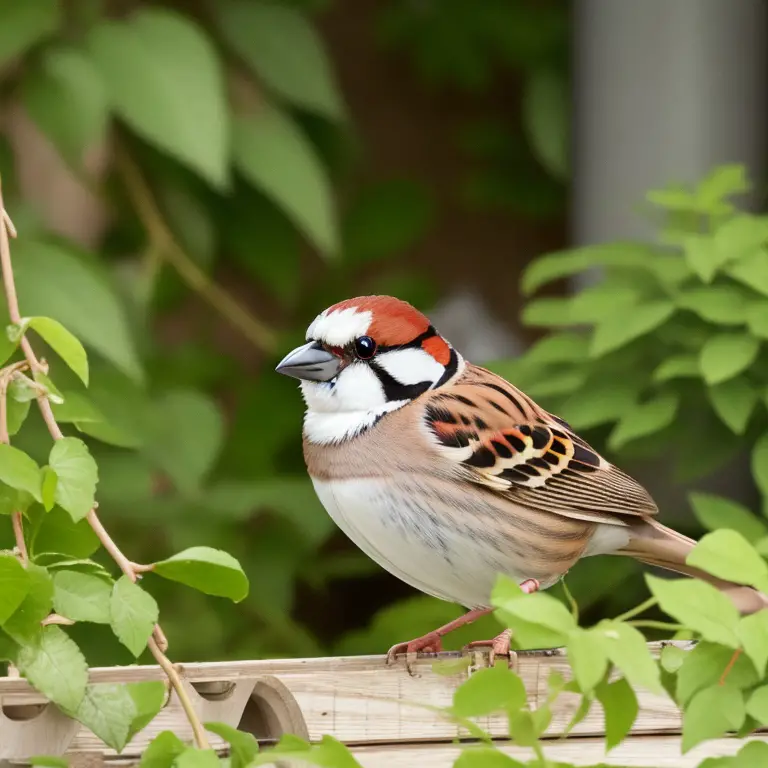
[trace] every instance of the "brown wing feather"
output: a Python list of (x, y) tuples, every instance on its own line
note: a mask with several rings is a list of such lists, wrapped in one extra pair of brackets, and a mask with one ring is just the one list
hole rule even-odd
[(655, 515), (658, 511), (656, 504), (640, 484), (604, 459), (571, 429), (567, 423), (540, 408), (534, 401), (500, 377), (476, 366), (467, 366), (467, 371), (456, 384), (436, 390), (425, 403), (425, 420), (436, 442), (445, 455), (457, 462), (468, 480), (489, 487), (523, 505), (579, 519), (625, 525), (631, 517)]

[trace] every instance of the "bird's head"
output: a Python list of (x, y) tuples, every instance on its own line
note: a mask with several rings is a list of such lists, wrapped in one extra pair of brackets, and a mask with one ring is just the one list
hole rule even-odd
[(454, 377), (463, 366), (463, 359), (437, 332), (426, 317), (408, 303), (389, 296), (363, 296), (335, 304), (318, 315), (306, 331), (307, 343), (289, 353), (276, 368), (278, 372), (300, 379), (302, 391), (309, 411), (340, 413), (345, 412), (386, 412), (404, 405), (428, 390), (441, 385)]

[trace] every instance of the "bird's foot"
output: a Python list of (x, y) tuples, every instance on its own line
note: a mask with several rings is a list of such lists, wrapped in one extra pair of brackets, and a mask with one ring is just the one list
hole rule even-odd
[(511, 648), (511, 639), (512, 633), (509, 628), (490, 640), (482, 640), (470, 642), (465, 646), (465, 650), (470, 650), (478, 648), (490, 648), (489, 659), (489, 665), (494, 666), (497, 656), (502, 656), (507, 657), (509, 666), (514, 669), (517, 664), (517, 654)]
[(438, 653), (443, 651), (441, 635), (436, 631), (432, 631), (418, 638), (405, 642), (398, 643), (391, 647), (387, 653), (386, 662), (388, 666), (396, 662), (396, 657), (400, 654), (406, 654), (406, 666), (410, 675), (415, 676), (412, 667), (412, 661), (416, 653), (421, 652)]

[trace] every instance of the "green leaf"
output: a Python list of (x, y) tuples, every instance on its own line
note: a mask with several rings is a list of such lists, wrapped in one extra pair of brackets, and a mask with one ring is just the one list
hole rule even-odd
[[(19, 402), (11, 396), (7, 401), (7, 427), (9, 436), (13, 436), (17, 434), (28, 416), (30, 407), (30, 401)], [(11, 394), (9, 387), (9, 395)]]
[(246, 733), (224, 723), (216, 722), (206, 722), (204, 725), (207, 730), (217, 735), (230, 745), (230, 768), (246, 768), (259, 751), (258, 740), (250, 733)]
[(582, 693), (590, 693), (603, 678), (608, 666), (608, 658), (600, 637), (594, 632), (577, 628), (568, 636), (567, 647), (568, 658)]
[(42, 629), (39, 643), (22, 646), (17, 659), (17, 665), (20, 671), (37, 690), (63, 709), (70, 711), (76, 711), (85, 694), (88, 678), (87, 666), (84, 657), (75, 643), (58, 626), (47, 626)]
[(86, 558), (99, 548), (99, 541), (87, 521), (83, 520), (74, 525), (70, 515), (59, 507), (55, 506), (48, 514), (44, 513), (42, 509), (38, 507), (39, 513), (35, 514), (32, 529), (30, 545), (32, 554), (38, 554), (44, 552), (59, 552), (73, 557)]
[(97, 576), (70, 570), (61, 570), (56, 572), (53, 578), (54, 589), (53, 600), (53, 605), (56, 612), (75, 621), (110, 624), (110, 600), (113, 587), (103, 579)]
[(561, 408), (562, 414), (575, 429), (582, 430), (618, 420), (635, 406), (642, 384), (639, 380), (626, 377), (622, 380), (606, 380), (604, 376), (602, 381), (590, 380), (589, 385), (582, 388), (567, 399)]
[(0, 481), (17, 490), (25, 491), (33, 496), (38, 501), (42, 501), (41, 490), (42, 477), (40, 469), (34, 460), (22, 451), (7, 444), (0, 443)]
[(746, 377), (736, 377), (717, 385), (709, 387), (707, 393), (713, 409), (724, 423), (736, 434), (744, 434), (751, 415), (759, 399), (759, 394), (750, 383)]
[(263, 104), (257, 115), (236, 120), (234, 124), (233, 152), (235, 165), (247, 180), (276, 203), (315, 246), (328, 257), (339, 251), (339, 238), (331, 188), (326, 172), (309, 141), (288, 116), (275, 107)]
[(55, 497), (57, 504), (67, 511), (75, 522), (83, 519), (94, 506), (96, 485), (98, 481), (98, 468), (85, 443), (77, 438), (67, 437), (55, 442), (49, 456), (50, 467), (55, 471), (58, 479), (55, 491)]
[(504, 576), (500, 576), (492, 592), (491, 602), (498, 610), (496, 615), (504, 624), (512, 629), (514, 640), (528, 647), (553, 647), (565, 644), (568, 636), (576, 627), (574, 618), (564, 605), (556, 599), (544, 593), (525, 595), (516, 583)]
[(31, 564), (26, 567), (31, 586), (28, 593), (21, 604), (14, 613), (4, 624), (4, 631), (20, 644), (24, 644), (38, 641), (41, 633), (41, 621), (49, 615), (52, 606), (53, 588), (52, 580), (46, 569), (38, 565)]
[(149, 744), (143, 754), (138, 768), (171, 768), (176, 758), (186, 750), (187, 746), (171, 731), (163, 731), (156, 736)]
[(742, 692), (729, 685), (722, 686), (716, 685), (701, 690), (695, 694), (684, 711), (683, 720), (682, 751), (687, 752), (702, 741), (720, 736), (729, 731), (735, 731), (741, 726), (746, 715)]
[[(10, 325), (0, 331), (0, 365), (4, 364), (14, 353), (18, 345), (18, 340), (14, 331), (14, 326)], [(7, 312), (3, 314), (7, 318)]]
[(704, 639), (734, 648), (740, 645), (736, 632), (739, 616), (738, 611), (728, 597), (711, 585), (695, 579), (675, 580), (665, 580), (646, 574), (645, 578), (652, 593), (658, 600), (663, 611), (676, 619), (684, 625), (700, 633)]
[(4, 68), (6, 64), (55, 32), (60, 25), (62, 12), (59, 0), (36, 0), (30, 3), (20, 2), (16, 0), (0, 0), (0, 17), (2, 21), (0, 28), (0, 68)]
[(293, 7), (257, 0), (228, 0), (214, 4), (214, 17), (224, 39), (269, 89), (292, 105), (315, 112), (332, 120), (341, 120), (344, 116), (344, 108), (322, 40), (304, 13)]
[(27, 70), (23, 81), (22, 94), (24, 105), (29, 115), (67, 161), (76, 167), (82, 166), (85, 151), (102, 141), (106, 133), (109, 115), (108, 95), (100, 74), (88, 57), (75, 48), (62, 46), (46, 52), (42, 58), (39, 67)]
[(698, 520), (707, 530), (729, 529), (740, 532), (748, 541), (756, 541), (764, 536), (768, 535), (768, 527), (764, 522), (742, 505), (732, 500), (706, 493), (694, 492), (689, 495), (689, 501)]
[(505, 665), (500, 664), (481, 669), (473, 673), (454, 693), (452, 712), (459, 717), (476, 717), (503, 710), (516, 711), (522, 708), (526, 702), (525, 688), (520, 677)]
[(434, 203), (428, 189), (415, 181), (403, 179), (392, 179), (367, 186), (357, 192), (343, 219), (342, 237), (344, 260), (350, 264), (368, 263), (400, 255), (413, 247), (426, 232), (434, 217)]
[(523, 710), (509, 718), (509, 734), (512, 740), (518, 745), (530, 747), (537, 743), (539, 734), (531, 712)]
[(32, 317), (23, 319), (22, 323), (36, 331), (43, 339), (64, 361), (70, 367), (86, 386), (88, 385), (89, 371), (86, 351), (79, 340), (58, 321), (48, 317)]
[(143, 451), (158, 467), (168, 474), (176, 487), (184, 493), (191, 494), (198, 490), (215, 463), (222, 446), (224, 435), (224, 424), (220, 410), (213, 400), (197, 391), (191, 390), (169, 391), (152, 403), (151, 415), (145, 428), (146, 435)]
[(593, 335), (590, 350), (590, 357), (598, 357), (621, 347), (659, 327), (674, 313), (675, 307), (671, 302), (664, 300), (658, 300), (636, 307), (630, 312), (625, 311), (609, 318), (597, 325)]
[(143, 374), (130, 332), (126, 314), (112, 287), (101, 274), (60, 243), (46, 243), (27, 238), (14, 243), (14, 267), (20, 303), (25, 312), (53, 317), (69, 329), (84, 343), (102, 355), (130, 377), (139, 380)]
[(699, 378), (701, 374), (699, 366), (698, 359), (695, 355), (682, 354), (667, 358), (656, 369), (653, 374), (654, 381), (661, 382), (679, 378)]
[(56, 491), (58, 484), (58, 477), (55, 471), (48, 466), (42, 467), (42, 479), (41, 490), (42, 502), (46, 511), (50, 512), (55, 504)]
[(158, 8), (145, 7), (135, 12), (128, 20), (102, 21), (91, 29), (88, 38), (89, 52), (105, 81), (114, 111), (140, 136), (197, 172), (216, 188), (223, 189), (228, 186), (229, 124), (222, 65), (211, 39), (189, 16)]
[(128, 742), (132, 739), (134, 735), (146, 727), (156, 716), (165, 705), (168, 694), (165, 684), (161, 681), (142, 681), (144, 682), (130, 683), (126, 684), (127, 691), (133, 703), (135, 711), (134, 716), (130, 724), (128, 734)]
[(768, 686), (763, 686), (756, 689), (750, 694), (746, 704), (746, 710), (747, 714), (754, 718), (761, 726), (768, 724)]
[(583, 361), (588, 354), (589, 338), (586, 334), (575, 332), (553, 333), (535, 343), (525, 354), (524, 358), (527, 363), (533, 365), (540, 365), (572, 362), (577, 363)]
[(29, 575), (17, 558), (11, 554), (0, 553), (0, 625), (4, 625), (7, 621), (23, 602), (31, 587)]
[(726, 271), (729, 276), (746, 285), (765, 296), (768, 296), (768, 260), (765, 249), (751, 255), (727, 266)]
[(599, 266), (648, 271), (652, 262), (660, 257), (658, 251), (647, 245), (629, 242), (619, 242), (584, 246), (579, 248), (556, 252), (537, 257), (525, 270), (521, 282), (521, 289), (525, 295), (529, 295), (550, 282), (577, 274)]
[(768, 339), (768, 302), (764, 301), (755, 301), (749, 305), (747, 309), (747, 323), (750, 331), (753, 335), (762, 339)]
[(747, 317), (747, 311), (750, 304), (750, 295), (735, 285), (713, 285), (685, 291), (678, 296), (677, 303), (679, 307), (693, 311), (703, 319), (713, 323), (725, 325), (741, 325), (746, 323)]
[(68, 759), (64, 757), (59, 757), (42, 755), (28, 758), (25, 762), (33, 766), (39, 766), (42, 768), (69, 768), (69, 763)]
[(264, 751), (257, 756), (250, 766), (273, 765), (276, 761), (274, 755), (279, 755), (281, 761), (291, 759), (303, 761), (308, 764), (330, 768), (361, 768), (360, 764), (351, 754), (345, 746), (331, 736), (324, 735), (319, 744), (310, 744), (294, 736), (284, 735), (277, 746), (272, 749)]
[[(676, 698), (680, 705), (685, 705), (696, 692), (719, 683), (725, 671), (732, 662), (733, 650), (726, 647), (705, 642), (700, 642), (691, 651), (687, 651), (685, 660), (678, 672)], [(726, 679), (729, 685), (740, 689), (754, 686), (758, 681), (758, 676), (754, 666), (746, 655), (741, 654), (731, 668)]]
[(728, 219), (718, 227), (715, 233), (715, 242), (722, 256), (724, 262), (736, 260), (753, 254), (768, 242), (768, 217), (748, 214), (737, 214)]
[(724, 528), (705, 535), (690, 552), (685, 560), (687, 564), (696, 567), (722, 579), (752, 586), (762, 591), (768, 590), (768, 565), (743, 536), (736, 531)]
[(457, 759), (453, 764), (453, 768), (525, 768), (524, 764), (512, 758), (495, 748), (487, 746), (470, 746), (464, 748)]
[(671, 424), (677, 412), (679, 404), (679, 397), (671, 392), (657, 396), (643, 403), (637, 405), (623, 416), (611, 434), (609, 440), (609, 445), (612, 450), (617, 450), (632, 440), (658, 432)]
[(623, 674), (633, 687), (642, 687), (650, 691), (658, 693), (662, 692), (659, 669), (649, 650), (644, 636), (635, 628), (625, 623), (608, 620), (600, 622), (596, 629), (603, 635), (605, 650), (609, 659)]
[(107, 745), (118, 752), (122, 751), (128, 741), (130, 724), (135, 715), (135, 707), (126, 685), (103, 683), (88, 685), (77, 709), (69, 713), (92, 732)]
[(757, 440), (754, 446), (751, 457), (751, 471), (756, 484), (764, 496), (768, 496), (768, 431)]
[(167, 579), (185, 584), (207, 594), (226, 597), (237, 603), (248, 595), (248, 581), (238, 561), (228, 553), (207, 547), (200, 546), (187, 549), (165, 560), (157, 562), (152, 572)]
[(78, 424), (104, 421), (105, 417), (92, 402), (80, 392), (66, 390), (61, 392), (63, 403), (51, 405), (54, 415), (59, 423), (73, 423), (77, 426)]
[(16, 512), (26, 512), (30, 506), (34, 503), (34, 499), (29, 493), (12, 488), (0, 482), (0, 514), (6, 515), (10, 515)]
[(135, 657), (139, 656), (146, 647), (149, 638), (158, 619), (158, 607), (153, 597), (131, 581), (127, 576), (122, 576), (114, 585), (111, 596), (110, 605), (111, 626), (115, 634), (122, 644), (126, 646)]
[(523, 124), (530, 144), (539, 162), (551, 174), (561, 180), (567, 180), (569, 171), (570, 109), (570, 94), (563, 74), (559, 71), (541, 68), (533, 71), (526, 80), (523, 93), (522, 112)]
[(747, 192), (752, 188), (747, 178), (745, 166), (741, 164), (725, 164), (713, 168), (699, 183), (696, 188), (696, 198), (705, 205), (711, 205), (733, 195)]
[(765, 675), (768, 658), (768, 610), (764, 610), (742, 617), (737, 628), (737, 632), (744, 651), (754, 665), (761, 678)]
[(711, 236), (694, 234), (687, 236), (684, 241), (684, 250), (686, 261), (694, 272), (706, 283), (710, 283), (719, 269), (723, 264), (723, 256), (716, 246), (715, 240)]
[(709, 338), (701, 350), (699, 361), (702, 374), (706, 382), (711, 385), (720, 383), (734, 377), (752, 365), (756, 358), (760, 348), (760, 340), (746, 334), (730, 333), (722, 333)]
[(619, 745), (629, 733), (637, 717), (639, 710), (637, 698), (632, 688), (625, 678), (621, 678), (611, 683), (603, 682), (597, 686), (595, 693), (604, 710), (606, 751), (609, 751)]
[(196, 747), (189, 747), (177, 757), (174, 763), (174, 768), (221, 768), (221, 763), (215, 751), (211, 749), (199, 749)]

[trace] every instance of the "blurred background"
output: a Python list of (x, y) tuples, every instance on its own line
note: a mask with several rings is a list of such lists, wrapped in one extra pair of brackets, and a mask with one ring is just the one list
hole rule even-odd
[[(697, 536), (708, 511), (729, 508), (758, 539), (768, 532), (756, 515), (768, 467), (765, 443), (768, 373), (760, 340), (768, 337), (765, 194), (768, 8), (758, 0), (573, 0), (177, 0), (0, 0), (0, 172), (6, 204), (20, 235), (12, 245), (22, 313), (55, 316), (83, 340), (91, 355), (92, 381), (86, 392), (51, 354), (53, 380), (66, 398), (56, 411), (68, 434), (84, 435), (99, 463), (101, 517), (131, 560), (148, 563), (195, 543), (222, 548), (238, 557), (251, 581), (250, 597), (235, 606), (147, 575), (143, 583), (156, 595), (174, 661), (381, 652), (457, 616), (462, 609), (416, 593), (359, 553), (334, 526), (314, 497), (301, 456), (302, 401), (294, 383), (273, 373), (276, 362), (299, 341), (313, 316), (332, 303), (361, 293), (390, 293), (412, 302), (472, 361), (491, 365), (584, 431), (586, 439), (649, 484), (667, 521)], [(589, 620), (627, 608), (646, 594), (639, 567), (604, 557), (578, 565), (567, 580)], [(96, 542), (85, 528), (64, 525), (65, 513), (56, 509), (33, 525), (36, 549), (89, 556)], [(92, 665), (128, 661), (108, 629), (74, 629)], [(654, 318), (601, 352), (586, 350), (591, 330), (625, 328), (650, 306)], [(50, 438), (33, 412), (12, 441), (44, 461)], [(696, 359), (711, 339), (720, 339), (719, 374), (702, 373)], [(452, 647), (496, 632), (490, 618), (448, 640)], [(653, 285), (637, 274), (658, 258), (671, 267)], [(694, 486), (719, 496), (699, 496), (698, 520), (685, 494)], [(589, 245), (584, 249), (535, 265), (542, 254)], [(526, 306), (528, 293), (544, 285), (543, 295)], [(569, 296), (586, 290), (579, 313)]]

